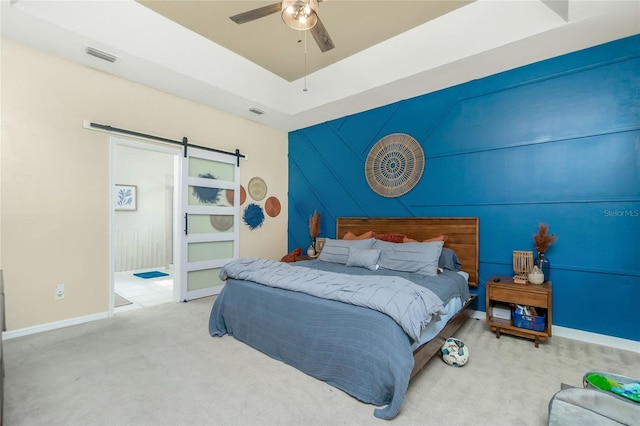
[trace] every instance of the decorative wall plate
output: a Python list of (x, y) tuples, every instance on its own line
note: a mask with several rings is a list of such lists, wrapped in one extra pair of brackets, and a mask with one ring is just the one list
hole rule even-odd
[(249, 203), (245, 209), (243, 215), (243, 220), (250, 230), (254, 230), (262, 226), (265, 218), (264, 213), (262, 207), (257, 204), (253, 203)]
[(396, 197), (406, 194), (418, 183), (424, 170), (425, 161), (423, 149), (418, 142), (408, 134), (400, 133), (394, 133), (381, 138), (370, 150), (365, 163), (365, 174), (368, 184), (374, 192), (384, 197)]
[(272, 197), (267, 198), (265, 202), (265, 210), (268, 216), (272, 217), (276, 217), (280, 214), (281, 210), (281, 204), (278, 198), (272, 196)]
[(258, 201), (262, 200), (266, 196), (267, 190), (267, 186), (265, 182), (262, 178), (258, 177), (253, 177), (248, 184), (248, 192), (253, 200)]

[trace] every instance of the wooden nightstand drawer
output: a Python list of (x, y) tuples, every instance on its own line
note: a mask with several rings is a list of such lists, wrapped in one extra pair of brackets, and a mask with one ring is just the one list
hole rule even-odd
[(488, 293), (489, 298), (493, 300), (537, 307), (547, 307), (547, 294), (543, 293), (531, 292), (500, 287), (490, 287)]

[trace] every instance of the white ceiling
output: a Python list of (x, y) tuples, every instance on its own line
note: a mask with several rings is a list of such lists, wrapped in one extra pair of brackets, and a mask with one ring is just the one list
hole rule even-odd
[[(34, 1), (28, 0), (1, 0), (2, 36), (22, 42), (61, 57), (280, 129), (293, 130), (376, 107), (577, 50), (640, 33), (640, 2), (636, 0), (478, 0), (425, 22), (380, 42), (370, 41), (301, 78), (291, 82), (258, 64), (208, 38), (177, 23), (133, 0)], [(320, 4), (320, 15), (337, 48), (349, 45), (328, 15), (332, 3), (356, 3), (365, 8), (376, 0), (358, 0), (352, 2), (329, 0)], [(119, 58), (114, 64), (87, 55), (84, 51), (87, 45), (115, 55)], [(272, 2), (252, 2), (236, 1), (240, 12)], [(259, 116), (247, 111), (252, 106), (266, 112)], [(229, 3), (211, 0), (180, 3)], [(248, 32), (247, 23), (236, 27)], [(310, 50), (308, 56), (321, 54)]]

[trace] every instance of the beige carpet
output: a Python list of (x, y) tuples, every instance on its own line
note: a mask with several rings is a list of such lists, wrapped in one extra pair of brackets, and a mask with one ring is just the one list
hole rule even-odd
[(109, 319), (5, 341), (5, 425), (381, 425), (385, 424), (404, 425), (546, 425), (548, 401), (562, 384), (581, 386), (582, 375), (588, 370), (602, 370), (627, 375), (640, 372), (640, 354), (554, 337), (536, 349), (531, 341), (510, 336), (495, 337), (482, 321), (470, 320), (456, 335), (467, 344), (471, 355), (469, 363), (461, 368), (452, 368), (435, 357), (411, 383), (400, 416), (388, 423), (373, 417), (373, 406), (362, 403), (342, 392), (262, 354), (230, 337), (213, 338), (208, 335), (207, 326), (212, 297), (186, 303), (174, 303), (125, 312)]

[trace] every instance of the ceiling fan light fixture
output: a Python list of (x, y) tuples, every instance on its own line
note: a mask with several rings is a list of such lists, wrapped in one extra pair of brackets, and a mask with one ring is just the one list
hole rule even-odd
[(318, 20), (317, 16), (318, 8), (318, 0), (284, 0), (282, 3), (282, 11), (281, 15), (284, 22), (291, 28), (299, 30), (307, 30), (313, 28), (316, 24)]

